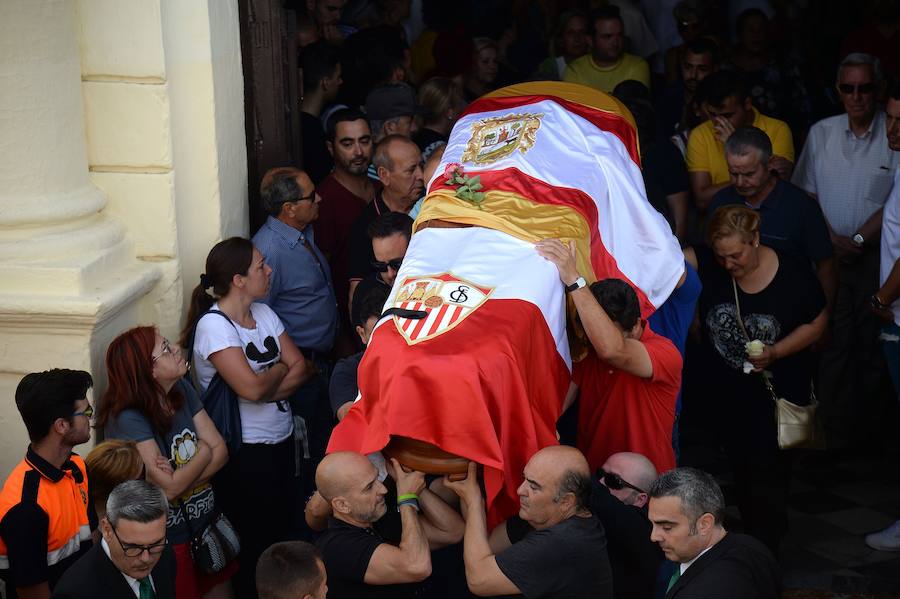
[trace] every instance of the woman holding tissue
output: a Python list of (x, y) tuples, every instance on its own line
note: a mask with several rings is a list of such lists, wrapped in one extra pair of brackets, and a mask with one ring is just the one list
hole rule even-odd
[(708, 248), (685, 249), (686, 257), (698, 270), (704, 287), (699, 302), (699, 317), (707, 347), (712, 355), (708, 361), (707, 379), (717, 398), (715, 421), (734, 470), (738, 506), (747, 531), (765, 543), (777, 555), (778, 544), (786, 529), (790, 453), (778, 449), (774, 403), (764, 383), (763, 373), (771, 374), (771, 381), (777, 393), (799, 405), (808, 405), (814, 366), (810, 346), (822, 335), (827, 323), (824, 294), (810, 265), (760, 244), (759, 213), (744, 206), (733, 205), (720, 208), (710, 218), (707, 233)]

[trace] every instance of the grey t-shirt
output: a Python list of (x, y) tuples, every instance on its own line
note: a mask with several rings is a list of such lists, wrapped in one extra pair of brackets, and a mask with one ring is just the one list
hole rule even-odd
[[(172, 424), (169, 430), (162, 434), (155, 432), (151, 421), (141, 412), (135, 409), (127, 409), (108, 422), (105, 428), (105, 438), (131, 440), (138, 442), (155, 439), (162, 455), (167, 458), (175, 469), (182, 467), (192, 459), (196, 452), (196, 442), (198, 435), (192, 417), (204, 408), (192, 386), (183, 379), (176, 384), (185, 398), (185, 402), (173, 415)], [(185, 516), (190, 518), (191, 529), (196, 533), (202, 531), (211, 520), (214, 509), (214, 494), (210, 484), (206, 483), (197, 487), (188, 489), (179, 499), (183, 504), (183, 509), (179, 507), (178, 500), (170, 502), (167, 520), (167, 536), (170, 544), (181, 544), (189, 541), (191, 536), (185, 521)]]
[[(607, 555), (605, 532), (596, 516), (584, 517), (571, 517), (549, 528), (529, 532), (520, 540), (496, 556), (497, 565), (507, 578), (515, 584), (527, 599), (547, 598), (564, 599), (609, 599), (613, 597), (611, 571)], [(510, 534), (511, 540), (516, 535)]]

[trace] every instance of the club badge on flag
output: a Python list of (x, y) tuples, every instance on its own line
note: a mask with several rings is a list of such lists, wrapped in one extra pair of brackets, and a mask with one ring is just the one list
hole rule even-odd
[(394, 315), (394, 321), (399, 331), (410, 345), (431, 339), (455, 327), (488, 299), (495, 288), (481, 285), (456, 277), (451, 272), (435, 275), (409, 277), (404, 280), (396, 296), (394, 307), (410, 310), (420, 310), (428, 313), (427, 317), (420, 319), (412, 319)]
[(489, 164), (508, 156), (518, 149), (523, 155), (535, 144), (535, 137), (541, 123), (541, 119), (544, 115), (539, 113), (535, 114), (526, 114), (513, 114), (480, 120), (471, 126), (472, 134), (469, 140), (465, 151), (461, 157), (462, 161), (470, 161), (480, 165)]

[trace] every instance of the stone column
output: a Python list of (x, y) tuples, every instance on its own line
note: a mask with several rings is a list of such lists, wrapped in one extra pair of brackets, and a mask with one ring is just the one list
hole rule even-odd
[(0, 294), (0, 470), (3, 478), (25, 451), (27, 437), (13, 401), (15, 388), (24, 373), (58, 367), (78, 368), (101, 374), (104, 351), (111, 337), (141, 318), (140, 300), (153, 288), (160, 276), (157, 266), (136, 260), (132, 240), (120, 223), (105, 211), (106, 197), (89, 178), (76, 7), (74, 0), (3, 0), (0, 4), (0, 156)]

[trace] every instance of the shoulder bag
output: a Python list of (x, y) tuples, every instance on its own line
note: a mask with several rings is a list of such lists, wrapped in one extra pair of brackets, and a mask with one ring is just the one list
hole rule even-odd
[[(201, 401), (207, 413), (216, 426), (225, 442), (231, 458), (240, 450), (242, 439), (242, 432), (240, 414), (237, 395), (217, 371), (205, 391), (201, 392)], [(193, 357), (193, 348), (197, 325), (195, 324), (189, 340), (187, 361), (190, 362)], [(234, 327), (233, 322), (226, 314), (218, 310), (211, 310), (203, 314), (200, 318), (210, 313), (217, 314), (224, 318)]]
[(185, 519), (185, 523), (191, 538), (189, 547), (192, 559), (197, 569), (206, 574), (215, 574), (220, 572), (237, 557), (240, 551), (240, 539), (233, 526), (223, 513), (217, 512), (210, 523), (200, 533), (196, 532), (191, 525), (189, 516), (182, 500), (178, 499), (179, 510)]
[[(809, 446), (821, 441), (821, 433), (817, 434), (816, 427), (816, 413), (818, 405), (811, 383), (810, 388), (810, 404), (805, 406), (798, 405), (785, 398), (780, 398), (776, 392), (770, 377), (763, 371), (760, 375), (775, 405), (775, 411), (777, 431), (777, 441), (780, 449), (788, 449)], [(736, 281), (732, 278), (738, 323), (747, 341), (751, 340), (742, 320)]]

